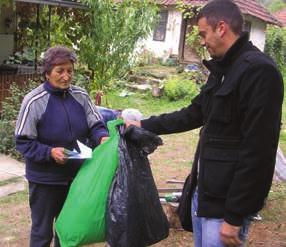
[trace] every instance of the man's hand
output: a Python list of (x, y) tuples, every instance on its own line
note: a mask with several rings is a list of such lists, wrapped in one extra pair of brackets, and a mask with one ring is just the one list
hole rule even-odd
[(105, 141), (109, 139), (109, 137), (102, 137), (100, 141), (100, 144), (104, 143)]
[(240, 228), (239, 226), (235, 226), (231, 225), (224, 221), (221, 227), (220, 232), (221, 239), (225, 246), (232, 247), (240, 246), (242, 243), (242, 242), (239, 238), (239, 234)]
[(140, 121), (126, 120), (125, 121), (126, 128), (127, 128), (131, 125), (138, 126), (136, 127), (141, 127), (141, 122)]
[(52, 157), (56, 162), (57, 163), (61, 165), (65, 164), (67, 162), (67, 158), (64, 153), (64, 148), (60, 147), (55, 147), (57, 148), (52, 148), (51, 151), (51, 155)]

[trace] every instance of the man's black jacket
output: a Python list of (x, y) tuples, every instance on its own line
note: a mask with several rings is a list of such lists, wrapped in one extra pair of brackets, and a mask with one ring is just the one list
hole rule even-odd
[(200, 94), (193, 100), (191, 105), (176, 112), (154, 116), (140, 122), (142, 127), (158, 134), (167, 134), (185, 131), (201, 127), (200, 138), (191, 174), (192, 178), (192, 190), (197, 184), (199, 193), (198, 206), (198, 216), (214, 218), (224, 218), (226, 222), (237, 226), (242, 225), (243, 218), (261, 209), (270, 189), (273, 175), (281, 121), (281, 112), (283, 97), (283, 80), (273, 61), (255, 47), (248, 40), (248, 34), (244, 33), (227, 52), (221, 60), (212, 60), (203, 62), (210, 72), (207, 83), (202, 89)]

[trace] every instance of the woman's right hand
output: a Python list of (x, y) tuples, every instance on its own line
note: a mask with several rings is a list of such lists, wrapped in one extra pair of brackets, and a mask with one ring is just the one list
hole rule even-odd
[(52, 157), (56, 162), (57, 163), (61, 165), (65, 164), (67, 162), (67, 158), (64, 153), (64, 148), (60, 147), (56, 147), (51, 149), (51, 155)]

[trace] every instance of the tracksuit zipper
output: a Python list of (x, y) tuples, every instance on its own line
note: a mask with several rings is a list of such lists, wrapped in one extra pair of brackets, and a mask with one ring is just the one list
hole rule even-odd
[(66, 98), (66, 91), (64, 91), (63, 94), (63, 99), (61, 99), (62, 104), (65, 112), (69, 128), (70, 134), (73, 141), (74, 137), (71, 124), (68, 112), (65, 106), (65, 102), (64, 102)]

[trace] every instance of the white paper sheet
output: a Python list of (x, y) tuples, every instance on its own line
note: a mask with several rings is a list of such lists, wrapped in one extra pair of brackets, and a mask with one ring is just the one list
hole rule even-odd
[(92, 149), (85, 145), (79, 141), (77, 139), (77, 143), (80, 150), (80, 152), (76, 152), (78, 151), (75, 149), (71, 151), (72, 150), (65, 149), (65, 154), (68, 159), (90, 159), (92, 156)]

